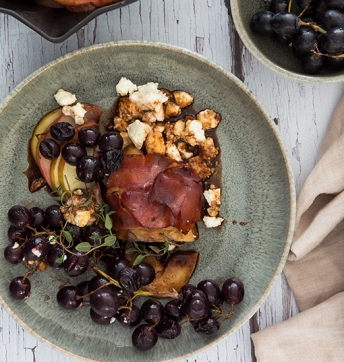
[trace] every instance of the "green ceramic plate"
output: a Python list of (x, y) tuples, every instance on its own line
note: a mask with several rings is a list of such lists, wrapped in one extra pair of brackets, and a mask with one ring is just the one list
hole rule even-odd
[(218, 130), (223, 165), (222, 214), (227, 220), (220, 233), (200, 226), (200, 239), (194, 244), (201, 254), (200, 262), (191, 282), (196, 283), (206, 278), (221, 279), (236, 276), (244, 282), (246, 294), (242, 303), (237, 306), (235, 316), (223, 323), (219, 332), (210, 336), (196, 335), (190, 325), (184, 325), (181, 336), (175, 340), (159, 340), (155, 349), (142, 353), (131, 347), (131, 331), (115, 323), (110, 326), (99, 326), (90, 321), (88, 308), (81, 308), (74, 312), (65, 312), (56, 304), (56, 293), (60, 285), (67, 283), (75, 284), (85, 277), (70, 279), (61, 271), (48, 271), (31, 275), (32, 295), (25, 301), (15, 301), (9, 296), (8, 287), (11, 278), (24, 274), (25, 268), (21, 265), (15, 267), (1, 260), (0, 301), (16, 320), (38, 338), (63, 351), (92, 360), (125, 362), (140, 361), (164, 361), (187, 355), (217, 342), (239, 328), (254, 314), (270, 292), (284, 265), (288, 252), (294, 227), (295, 195), (291, 168), (277, 128), (260, 104), (237, 78), (218, 66), (198, 55), (180, 48), (153, 42), (119, 42), (92, 46), (64, 56), (38, 70), (16, 88), (5, 101), (0, 109), (0, 145), (1, 149), (0, 176), (1, 201), (0, 206), (0, 253), (8, 245), (7, 232), (9, 224), (6, 217), (8, 209), (15, 204), (45, 207), (53, 203), (48, 194), (43, 191), (35, 194), (28, 193), (26, 177), (22, 173), (27, 167), (27, 142), (36, 123), (42, 116), (56, 106), (53, 95), (61, 87), (75, 93), (80, 101), (94, 103), (106, 108), (114, 102), (115, 87), (120, 77), (125, 76), (137, 84), (143, 84), (149, 81), (158, 82), (160, 87), (186, 90), (195, 96), (195, 109), (211, 108), (221, 113), (223, 118)]
[[(249, 26), (250, 20), (255, 13), (268, 8), (268, 1), (264, 0), (231, 0), (230, 3), (233, 20), (237, 31), (240, 37), (247, 48), (255, 58), (271, 70), (280, 75), (294, 81), (318, 84), (343, 82), (344, 78), (344, 71), (336, 73), (331, 73), (323, 71), (316, 75), (308, 75), (303, 72), (300, 61), (294, 56), (292, 50), (287, 44), (282, 44), (272, 37), (261, 37), (256, 35), (251, 32)], [(293, 9), (297, 15), (300, 11), (300, 9), (295, 5)]]

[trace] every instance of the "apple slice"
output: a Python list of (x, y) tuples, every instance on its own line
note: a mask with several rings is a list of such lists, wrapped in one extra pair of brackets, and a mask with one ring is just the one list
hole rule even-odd
[(58, 174), (58, 167), (59, 163), (62, 158), (61, 153), (56, 159), (52, 160), (50, 167), (50, 172), (51, 186), (52, 190), (56, 190), (60, 185)]

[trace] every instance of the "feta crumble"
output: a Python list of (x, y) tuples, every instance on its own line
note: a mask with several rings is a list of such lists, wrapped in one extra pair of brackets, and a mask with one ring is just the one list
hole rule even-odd
[(77, 99), (75, 95), (69, 92), (62, 89), (59, 89), (55, 95), (54, 96), (55, 99), (60, 106), (67, 106), (71, 105), (75, 103)]
[(131, 140), (137, 149), (141, 149), (145, 140), (147, 136), (152, 130), (148, 125), (138, 120), (136, 120), (136, 121), (132, 123), (127, 127), (128, 135)]
[(210, 216), (217, 216), (218, 213), (220, 208), (221, 200), (221, 192), (220, 188), (216, 188), (218, 189), (213, 189), (205, 190), (203, 194), (205, 198), (209, 205), (209, 207), (207, 211)]
[(191, 146), (194, 146), (200, 142), (206, 140), (205, 133), (202, 127), (202, 123), (200, 121), (196, 120), (190, 120), (186, 122), (186, 126), (183, 135), (184, 137)]
[(77, 103), (76, 105), (72, 106), (64, 106), (62, 109), (62, 113), (67, 116), (72, 116), (70, 117), (74, 118), (75, 122), (77, 125), (81, 125), (84, 124), (84, 117), (86, 113), (86, 111), (81, 103)]
[(220, 226), (221, 224), (224, 220), (223, 218), (219, 217), (204, 216), (203, 219), (203, 221), (206, 227), (208, 228), (212, 228)]
[(137, 86), (132, 82), (128, 79), (124, 77), (122, 77), (116, 86), (116, 92), (122, 96), (124, 96), (128, 94), (132, 94), (133, 92), (137, 90)]

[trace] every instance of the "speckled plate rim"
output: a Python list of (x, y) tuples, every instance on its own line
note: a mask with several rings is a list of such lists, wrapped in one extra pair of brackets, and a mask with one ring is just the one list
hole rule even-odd
[(302, 83), (320, 84), (331, 83), (339, 83), (344, 81), (344, 74), (335, 74), (326, 76), (322, 75), (311, 75), (309, 76), (290, 71), (280, 67), (269, 60), (255, 45), (251, 40), (246, 31), (240, 15), (239, 4), (240, 0), (231, 0), (230, 3), (232, 17), (236, 30), (245, 46), (256, 59), (269, 69), (270, 69), (277, 74), (294, 81)]
[[(247, 322), (256, 312), (268, 296), (282, 272), (288, 256), (294, 231), (296, 208), (296, 193), (293, 172), (286, 148), (277, 127), (261, 103), (241, 81), (231, 73), (203, 56), (184, 48), (159, 42), (147, 41), (127, 41), (108, 42), (89, 46), (66, 54), (48, 63), (37, 70), (16, 86), (12, 91), (5, 99), (0, 107), (0, 114), (10, 102), (12, 98), (19, 92), (20, 92), (31, 82), (41, 74), (58, 64), (66, 60), (85, 53), (95, 51), (99, 49), (111, 47), (139, 46), (144, 47), (163, 48), (170, 51), (181, 53), (203, 63), (204, 64), (215, 69), (225, 77), (229, 78), (238, 87), (252, 100), (263, 115), (277, 141), (283, 157), (288, 178), (290, 201), (289, 209), (290, 211), (288, 229), (283, 251), (280, 260), (273, 276), (264, 292), (260, 298), (251, 309), (247, 312), (245, 316), (229, 329), (227, 333), (197, 350), (175, 358), (167, 360), (163, 360), (160, 362), (175, 361), (187, 358), (195, 353), (200, 353), (223, 340)], [(7, 311), (13, 318), (17, 322), (37, 339), (45, 343), (54, 349), (66, 354), (85, 361), (96, 361), (98, 360), (89, 359), (64, 349), (47, 340), (34, 331), (13, 313), (9, 305), (3, 299), (0, 294), (0, 303), (5, 307)]]

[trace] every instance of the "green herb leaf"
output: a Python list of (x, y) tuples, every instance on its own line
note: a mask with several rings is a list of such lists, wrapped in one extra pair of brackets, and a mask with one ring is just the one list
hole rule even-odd
[(138, 250), (134, 248), (130, 248), (125, 251), (126, 254), (131, 254), (139, 252), (138, 251)]
[(83, 252), (87, 252), (91, 250), (92, 249), (92, 245), (90, 243), (86, 242), (82, 242), (76, 246), (75, 249), (78, 251)]
[(55, 263), (60, 264), (62, 264), (64, 260), (65, 256), (65, 253), (63, 253), (61, 257), (57, 258), (55, 261)]
[(112, 246), (116, 243), (117, 237), (114, 235), (109, 235), (105, 237), (104, 241), (104, 245), (108, 246)]
[(150, 246), (148, 247), (152, 250), (157, 254), (158, 254), (164, 250), (162, 249), (161, 249), (155, 246)]
[(68, 244), (69, 247), (72, 244), (73, 240), (72, 236), (70, 232), (66, 230), (62, 230), (63, 233)]
[(141, 263), (147, 255), (139, 254), (141, 255), (138, 255), (135, 259), (133, 263), (133, 266), (135, 266)]
[(82, 206), (86, 207), (87, 205), (88, 207), (89, 203), (90, 205), (93, 200), (92, 195)]
[(112, 221), (109, 214), (106, 214), (105, 219), (105, 228), (110, 231), (111, 230), (113, 225), (112, 222)]

